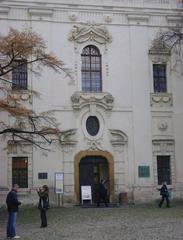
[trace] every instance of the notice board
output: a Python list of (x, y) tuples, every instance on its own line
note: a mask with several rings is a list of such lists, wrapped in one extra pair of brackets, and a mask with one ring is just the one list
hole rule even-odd
[(64, 173), (62, 172), (59, 172), (55, 173), (55, 192), (58, 194), (63, 194), (64, 192)]
[(82, 203), (83, 205), (83, 201), (86, 200), (90, 200), (92, 204), (92, 197), (91, 186), (81, 186), (81, 193)]

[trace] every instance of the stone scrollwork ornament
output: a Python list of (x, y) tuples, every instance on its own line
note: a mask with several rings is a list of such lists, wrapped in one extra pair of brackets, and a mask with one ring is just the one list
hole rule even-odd
[(60, 138), (60, 143), (63, 145), (74, 145), (78, 142), (75, 140), (75, 135), (77, 130), (75, 129), (68, 129), (70, 130), (63, 131)]
[(71, 96), (72, 106), (74, 110), (80, 110), (86, 106), (90, 106), (93, 104), (97, 106), (99, 106), (106, 110), (112, 110), (114, 101), (114, 97), (109, 93), (108, 92), (96, 93), (90, 93), (76, 92)]
[(110, 134), (111, 136), (110, 135), (111, 140), (111, 144), (114, 146), (124, 145), (128, 143), (128, 138), (126, 134), (120, 130), (116, 129), (109, 129)]
[(88, 143), (88, 149), (87, 150), (89, 151), (102, 150), (101, 142), (99, 141), (94, 140), (92, 141), (88, 141), (87, 145)]
[(69, 37), (68, 39), (77, 43), (83, 43), (89, 41), (93, 41), (100, 44), (105, 44), (110, 43), (112, 42), (112, 38), (107, 29), (105, 26), (98, 25), (94, 23), (90, 23), (86, 24), (78, 26), (74, 25), (69, 35)]
[(168, 123), (164, 121), (163, 122), (159, 122), (158, 127), (160, 131), (164, 131), (167, 130), (168, 126)]

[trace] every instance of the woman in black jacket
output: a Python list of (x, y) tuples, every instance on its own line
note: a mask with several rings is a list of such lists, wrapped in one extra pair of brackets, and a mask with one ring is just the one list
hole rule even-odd
[(40, 209), (41, 225), (40, 227), (43, 228), (43, 227), (47, 227), (47, 220), (46, 211), (49, 207), (49, 190), (47, 185), (43, 185), (41, 189), (40, 187), (38, 191), (37, 189), (37, 192), (39, 196), (39, 201), (38, 208)]

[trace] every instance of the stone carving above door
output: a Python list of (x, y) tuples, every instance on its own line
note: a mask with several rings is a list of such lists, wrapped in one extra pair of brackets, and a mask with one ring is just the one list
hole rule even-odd
[(90, 151), (103, 150), (102, 147), (101, 143), (101, 139), (99, 140), (90, 140), (87, 142), (88, 148), (87, 150)]
[(89, 106), (94, 105), (99, 106), (105, 109), (106, 110), (112, 110), (113, 106), (114, 99), (112, 95), (111, 94), (107, 92), (97, 93), (88, 93), (80, 92), (76, 92), (71, 96), (72, 106), (74, 110), (80, 110), (86, 106)]
[(79, 26), (74, 25), (71, 31), (70, 31), (68, 39), (71, 41), (73, 41), (80, 44), (89, 41), (93, 41), (99, 44), (105, 44), (110, 43), (112, 42), (112, 38), (107, 29), (105, 26), (103, 26), (93, 23), (88, 23), (86, 24), (82, 24)]

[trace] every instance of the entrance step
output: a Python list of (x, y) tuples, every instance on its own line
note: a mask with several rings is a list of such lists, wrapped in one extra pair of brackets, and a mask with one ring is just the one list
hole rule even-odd
[(105, 206), (105, 204), (100, 204), (100, 206), (97, 206), (97, 204), (91, 204), (77, 205), (80, 206), (82, 208), (116, 208), (128, 206), (126, 205), (113, 204), (109, 203), (108, 206), (108, 207)]

